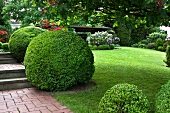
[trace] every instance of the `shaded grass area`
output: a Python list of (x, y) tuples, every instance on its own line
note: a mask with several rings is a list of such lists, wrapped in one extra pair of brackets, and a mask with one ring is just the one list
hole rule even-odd
[(155, 96), (158, 92), (163, 84), (165, 84), (169, 79), (170, 81), (170, 68), (167, 68), (163, 61), (165, 58), (165, 54), (166, 53), (153, 50), (136, 48), (126, 47), (120, 47), (120, 49), (112, 50), (94, 50), (93, 52), (95, 60), (95, 67), (96, 69), (94, 75), (91, 82), (95, 82), (96, 85), (92, 86), (91, 89), (87, 90), (83, 90), (73, 93), (56, 94), (54, 96), (55, 98), (66, 106), (70, 108), (74, 113), (97, 113), (98, 105), (99, 102), (102, 97), (106, 91), (107, 90), (113, 86), (120, 83), (127, 83), (137, 85), (139, 89), (141, 89), (143, 92), (147, 97), (150, 103), (150, 113), (153, 113), (154, 111)]

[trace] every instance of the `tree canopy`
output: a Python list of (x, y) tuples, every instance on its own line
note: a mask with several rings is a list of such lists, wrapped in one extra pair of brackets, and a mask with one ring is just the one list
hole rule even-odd
[(34, 23), (34, 24), (43, 18), (56, 21), (58, 25), (62, 24), (63, 25), (69, 25), (74, 23), (83, 22), (93, 24), (99, 23), (111, 26), (111, 27), (120, 25), (125, 23), (130, 26), (132, 25), (136, 27), (140, 26), (141, 24), (145, 24), (149, 26), (152, 25), (162, 25), (169, 26), (170, 8), (170, 1), (166, 0), (11, 0), (3, 9), (3, 14), (7, 14), (3, 17), (6, 18), (12, 18), (18, 20), (22, 20), (23, 23)]

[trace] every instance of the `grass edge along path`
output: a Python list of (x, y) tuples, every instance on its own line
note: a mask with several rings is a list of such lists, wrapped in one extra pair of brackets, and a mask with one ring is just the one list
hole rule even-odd
[(165, 58), (166, 53), (153, 50), (137, 48), (125, 47), (120, 47), (120, 49), (110, 50), (94, 50), (93, 52), (95, 60), (95, 69), (96, 67), (95, 73), (92, 79), (92, 82), (95, 82), (96, 85), (94, 86), (89, 90), (83, 90), (73, 93), (67, 92), (63, 94), (64, 93), (55, 93), (54, 97), (59, 101), (69, 108), (75, 113), (97, 113), (98, 103), (99, 105), (100, 100), (106, 91), (107, 90), (111, 88), (113, 86), (120, 83), (127, 83), (137, 85), (138, 88), (143, 91), (143, 92), (147, 97), (150, 103), (150, 113), (153, 113), (155, 108), (154, 106), (155, 102), (155, 96), (158, 92), (163, 84), (165, 84), (169, 79), (170, 81), (170, 68), (167, 68), (164, 62), (163, 61)]

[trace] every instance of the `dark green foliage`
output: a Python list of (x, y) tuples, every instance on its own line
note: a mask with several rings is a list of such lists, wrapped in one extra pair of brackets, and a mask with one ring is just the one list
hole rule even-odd
[(33, 38), (40, 34), (40, 33), (44, 32), (44, 30), (40, 28), (36, 27), (31, 27), (31, 26), (29, 27), (21, 28), (17, 30), (11, 35), (9, 43), (9, 49), (10, 51), (17, 60), (21, 62), (24, 60), (25, 53), (28, 45), (32, 39)]
[(5, 26), (0, 25), (0, 30), (6, 30)]
[(168, 45), (168, 42), (165, 42), (163, 45), (163, 51), (165, 52)]
[(119, 84), (114, 86), (105, 93), (101, 100), (99, 104), (99, 113), (147, 113), (148, 109), (148, 101), (144, 95), (143, 94), (141, 90), (138, 90), (137, 86), (128, 84), (124, 83), (126, 84)]
[(162, 85), (161, 89), (156, 96), (156, 105), (155, 103), (156, 107), (156, 113), (170, 113), (170, 81), (169, 81), (164, 85)]
[(163, 46), (163, 42), (164, 43), (162, 39), (160, 38), (159, 37), (156, 41), (156, 48), (158, 49), (159, 46)]
[(8, 44), (9, 43), (3, 43), (2, 45), (2, 49), (5, 51), (9, 51)]
[(24, 64), (26, 68), (26, 74), (28, 79), (31, 83), (33, 85), (39, 88), (40, 89), (46, 90), (53, 91), (65, 90), (74, 85), (84, 83), (88, 83), (91, 79), (93, 75), (95, 69), (93, 63), (94, 65), (94, 59), (92, 51), (90, 49), (85, 41), (80, 37), (74, 33), (70, 32), (58, 31), (53, 31), (51, 32), (47, 31), (43, 33), (42, 33), (32, 40), (27, 49), (24, 61)]
[(156, 43), (149, 43), (147, 46), (148, 49), (155, 49), (156, 47)]
[(170, 46), (167, 46), (166, 51), (166, 60), (164, 62), (168, 65), (166, 66), (170, 67)]
[(131, 34), (130, 29), (127, 28), (126, 25), (122, 25), (118, 26), (118, 36), (120, 39), (120, 45), (123, 46), (130, 46), (131, 42), (130, 43), (131, 39), (131, 36), (130, 38)]
[(0, 42), (0, 49), (2, 49), (2, 42)]

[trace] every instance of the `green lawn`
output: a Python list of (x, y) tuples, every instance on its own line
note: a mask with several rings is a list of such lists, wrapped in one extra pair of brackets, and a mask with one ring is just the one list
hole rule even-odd
[(165, 84), (169, 79), (170, 81), (170, 68), (167, 68), (163, 61), (165, 58), (165, 54), (166, 53), (153, 50), (127, 47), (120, 47), (120, 49), (110, 50), (97, 50), (93, 51), (94, 56), (95, 60), (95, 72), (92, 81), (96, 83), (95, 87), (94, 85), (90, 90), (82, 91), (80, 91), (76, 93), (58, 94), (54, 95), (55, 98), (66, 106), (70, 108), (74, 113), (95, 113), (97, 112), (98, 104), (105, 92), (107, 90), (114, 85), (121, 83), (125, 83), (134, 84), (138, 86), (138, 88), (142, 90), (149, 100), (150, 104), (151, 113), (155, 112), (154, 111), (155, 95), (159, 90), (161, 87), (161, 85)]

